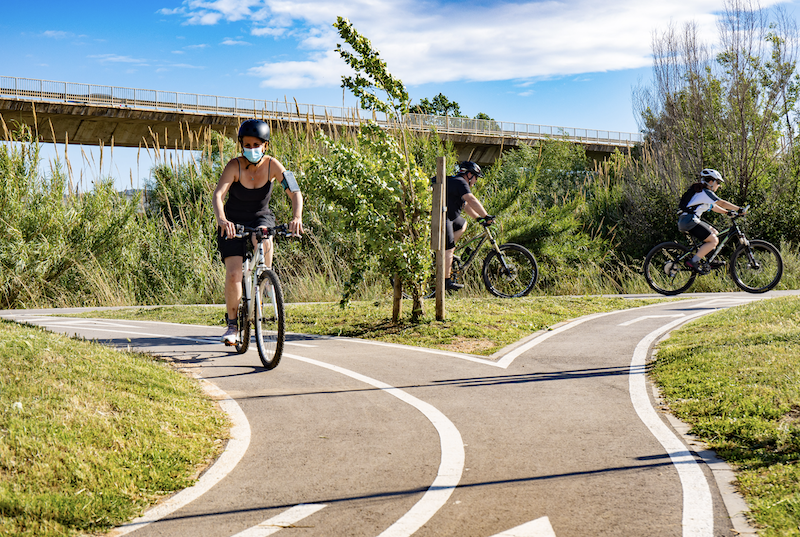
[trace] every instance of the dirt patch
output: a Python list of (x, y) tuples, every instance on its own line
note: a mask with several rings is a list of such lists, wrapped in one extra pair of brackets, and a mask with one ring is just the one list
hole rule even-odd
[(485, 354), (483, 351), (495, 348), (497, 344), (493, 341), (488, 339), (460, 338), (453, 338), (450, 344), (440, 345), (441, 349), (453, 352), (475, 354)]
[(791, 425), (795, 425), (800, 424), (800, 407), (794, 406), (786, 415), (781, 418), (780, 422)]

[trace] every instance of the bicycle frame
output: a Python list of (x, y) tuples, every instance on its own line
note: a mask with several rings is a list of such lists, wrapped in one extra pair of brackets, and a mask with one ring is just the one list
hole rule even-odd
[[(730, 240), (737, 240), (742, 244), (748, 244), (747, 239), (734, 218), (732, 222), (731, 226), (717, 234), (719, 241), (719, 243), (712, 253), (707, 258), (709, 263), (716, 260)], [(689, 235), (694, 246), (691, 252), (696, 252), (698, 248), (703, 244), (691, 235)]]
[[(484, 226), (482, 234), (474, 236), (456, 248), (457, 252), (454, 255), (454, 260), (458, 260), (458, 267), (454, 265), (453, 270), (463, 273), (467, 271), (469, 267), (477, 256), (478, 252), (488, 239), (492, 248), (500, 254), (501, 253), (498, 245), (488, 226)], [(467, 252), (465, 261), (461, 256), (464, 252)], [(501, 254), (500, 258), (505, 266), (505, 261)]]
[[(243, 274), (242, 278), (243, 298), (245, 302), (248, 319), (248, 322), (259, 322), (255, 315), (253, 298), (258, 286), (259, 277), (263, 271), (269, 269), (266, 265), (263, 239), (271, 236), (260, 231), (251, 233), (256, 238), (257, 244), (253, 252), (248, 250), (243, 261)], [(274, 299), (273, 295), (274, 291), (270, 287), (270, 297)]]

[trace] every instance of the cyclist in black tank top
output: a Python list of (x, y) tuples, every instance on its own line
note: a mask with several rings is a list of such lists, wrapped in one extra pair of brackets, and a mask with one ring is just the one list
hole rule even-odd
[[(275, 185), (280, 184), (291, 201), (293, 218), (289, 223), (289, 231), (300, 236), (303, 231), (302, 219), (303, 197), (296, 183), (287, 183), (285, 167), (276, 159), (266, 154), (269, 140), (269, 127), (265, 122), (258, 120), (247, 120), (239, 128), (239, 141), (243, 150), (243, 155), (230, 160), (224, 168), (213, 194), (212, 203), (218, 226), (217, 234), (218, 248), (226, 268), (225, 299), (228, 318), (228, 328), (222, 340), (230, 344), (237, 336), (236, 317), (241, 294), (242, 263), (247, 247), (244, 239), (234, 239), (236, 223), (251, 227), (274, 227), (276, 218), (268, 206)], [(264, 241), (267, 266), (272, 266), (273, 247), (271, 238)]]

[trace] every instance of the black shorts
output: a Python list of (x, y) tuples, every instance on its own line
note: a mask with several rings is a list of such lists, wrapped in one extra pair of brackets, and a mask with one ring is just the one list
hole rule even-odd
[(460, 230), (465, 226), (466, 222), (462, 216), (458, 216), (455, 220), (445, 219), (445, 235), (446, 243), (445, 250), (450, 250), (455, 248), (454, 232)]
[[(249, 247), (248, 243), (249, 239), (240, 238), (228, 239), (222, 234), (221, 230), (218, 226), (217, 231), (218, 250), (223, 260), (228, 257), (237, 256), (244, 257)], [(275, 218), (273, 214), (269, 214), (260, 217), (252, 221), (246, 222), (234, 222), (238, 224), (242, 224), (247, 227), (255, 228), (263, 226), (270, 227), (275, 227)]]
[(714, 233), (712, 226), (706, 222), (700, 220), (695, 226), (688, 230), (688, 233), (699, 240), (703, 241), (707, 238)]

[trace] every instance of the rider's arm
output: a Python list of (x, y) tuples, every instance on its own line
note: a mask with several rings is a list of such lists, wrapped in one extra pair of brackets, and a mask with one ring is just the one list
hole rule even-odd
[(301, 191), (292, 192), (288, 189), (284, 190), (289, 197), (292, 205), (292, 212), (293, 216), (291, 221), (289, 223), (289, 230), (292, 234), (299, 235), (303, 233), (302, 217), (303, 207), (303, 197)]
[(234, 160), (231, 160), (226, 166), (212, 195), (212, 204), (216, 220), (218, 225), (225, 233), (228, 238), (234, 237), (236, 232), (235, 228), (235, 224), (227, 220), (224, 210), (224, 198), (230, 187), (236, 177), (236, 171), (237, 167), (233, 166)]
[(482, 204), (473, 193), (463, 195), (462, 199), (465, 203), (464, 209), (469, 216), (473, 218), (480, 218), (484, 217), (488, 215), (488, 213), (485, 209)]
[(712, 207), (712, 211), (724, 214), (730, 211), (737, 211), (741, 208), (725, 200), (719, 199)]

